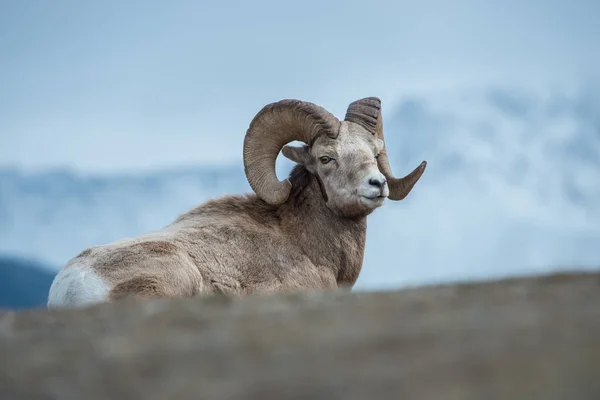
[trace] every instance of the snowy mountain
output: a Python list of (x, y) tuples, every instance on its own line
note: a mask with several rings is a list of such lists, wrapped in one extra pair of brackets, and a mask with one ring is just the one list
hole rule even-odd
[[(422, 160), (428, 160), (428, 170), (409, 197), (401, 202), (388, 202), (370, 217), (365, 265), (356, 288), (376, 288), (461, 279), (476, 279), (545, 271), (560, 268), (600, 268), (600, 94), (592, 88), (566, 93), (546, 93), (502, 88), (457, 91), (406, 97), (384, 109), (386, 136), (391, 162), (396, 175), (406, 174)], [(0, 252), (41, 259), (57, 269), (85, 247), (161, 228), (181, 213), (210, 197), (250, 190), (244, 176), (241, 162), (236, 166), (150, 172), (137, 175), (88, 176), (65, 170), (36, 173), (7, 168), (0, 172)], [(284, 162), (281, 175), (290, 169)]]
[(180, 214), (210, 197), (249, 189), (241, 167), (231, 168), (164, 171), (132, 176), (85, 176), (66, 170), (37, 173), (28, 173), (17, 170), (4, 170), (0, 172), (0, 252), (42, 259), (58, 268), (81, 249), (91, 245), (109, 242), (123, 236), (129, 236), (160, 228), (169, 223)]

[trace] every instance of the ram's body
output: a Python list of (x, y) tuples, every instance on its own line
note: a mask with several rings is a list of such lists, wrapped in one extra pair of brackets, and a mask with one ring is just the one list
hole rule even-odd
[[(182, 215), (164, 229), (135, 238), (121, 240), (110, 244), (91, 247), (69, 261), (56, 277), (50, 289), (48, 307), (83, 306), (117, 299), (127, 296), (150, 297), (200, 296), (216, 293), (231, 295), (334, 288), (354, 285), (362, 267), (366, 234), (366, 218), (388, 195), (403, 198), (423, 172), (424, 163), (397, 185), (392, 176), (374, 159), (377, 153), (384, 154), (382, 131), (376, 138), (375, 131), (362, 127), (360, 123), (328, 121), (331, 127), (323, 122), (324, 111), (309, 103), (289, 103), (285, 101), (266, 107), (255, 119), (246, 137), (245, 155), (246, 171), (250, 183), (256, 193), (245, 196), (227, 196), (209, 201)], [(290, 138), (278, 132), (269, 133), (282, 127), (268, 124), (263, 120), (270, 116), (268, 107), (274, 112), (289, 112), (293, 118), (305, 110), (319, 129), (301, 128), (314, 134), (304, 141), (311, 144), (302, 148), (284, 148), (284, 155), (298, 163), (287, 182), (277, 182), (268, 157), (276, 158), (276, 153), (264, 156), (265, 150), (277, 153)], [(335, 166), (315, 165), (315, 161), (324, 150), (340, 159)], [(261, 140), (270, 133), (278, 142), (269, 149)], [(275, 122), (289, 122), (288, 130), (294, 131), (295, 127), (289, 118), (278, 116)], [(371, 107), (379, 113), (379, 100), (365, 99)], [(389, 192), (385, 178), (391, 183)]]
[[(255, 195), (243, 196), (229, 196), (210, 201), (181, 216), (173, 223), (160, 231), (102, 246), (96, 246), (86, 250), (70, 261), (54, 282), (49, 305), (84, 304), (118, 298), (125, 295), (156, 296), (191, 296), (218, 293), (242, 295), (258, 292), (328, 288), (336, 287), (340, 284), (353, 285), (362, 266), (366, 229), (365, 219), (351, 220), (336, 218), (326, 206), (315, 181), (303, 167), (297, 167), (291, 178), (295, 188), (289, 201), (281, 206), (271, 206), (259, 200)], [(97, 281), (93, 286), (80, 285), (80, 280)]]

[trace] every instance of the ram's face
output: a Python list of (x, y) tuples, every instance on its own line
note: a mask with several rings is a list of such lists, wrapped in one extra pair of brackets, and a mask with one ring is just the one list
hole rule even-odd
[(322, 182), (326, 197), (328, 207), (340, 214), (348, 217), (363, 216), (368, 214), (382, 205), (389, 194), (386, 178), (378, 168), (377, 157), (384, 146), (382, 141), (359, 125), (345, 122), (341, 124), (338, 137), (333, 139), (324, 135), (317, 138), (311, 147), (286, 147), (283, 154), (290, 159), (304, 166)]
[[(325, 109), (312, 103), (288, 99), (267, 105), (253, 118), (244, 140), (244, 167), (249, 184), (261, 199), (269, 204), (278, 205), (285, 203), (290, 196), (292, 185), (288, 179), (280, 181), (275, 173), (275, 162), (280, 150), (289, 159), (303, 165), (320, 180), (329, 207), (342, 215), (350, 217), (368, 214), (383, 204), (385, 198), (396, 201), (404, 199), (422, 175), (426, 166), (425, 161), (403, 178), (396, 178), (392, 173), (385, 149), (380, 99), (373, 97), (367, 97), (350, 103), (342, 122)], [(306, 143), (304, 147), (291, 147), (286, 144), (296, 140)]]

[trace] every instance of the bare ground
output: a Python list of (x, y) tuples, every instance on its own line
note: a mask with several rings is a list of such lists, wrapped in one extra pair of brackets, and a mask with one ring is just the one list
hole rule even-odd
[(224, 298), (161, 300), (143, 302), (125, 301), (83, 310), (8, 312), (0, 313), (0, 399), (122, 400), (137, 399), (425, 399), (429, 400), (514, 399), (600, 399), (600, 273), (571, 273), (532, 278), (419, 288), (380, 293), (338, 292)]

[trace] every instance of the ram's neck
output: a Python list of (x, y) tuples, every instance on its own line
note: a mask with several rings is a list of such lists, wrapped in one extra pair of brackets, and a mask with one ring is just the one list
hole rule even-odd
[(291, 235), (294, 242), (301, 246), (314, 264), (320, 267), (330, 269), (337, 278), (338, 284), (351, 287), (356, 281), (362, 267), (366, 237), (366, 217), (349, 219), (338, 216), (327, 207), (316, 178), (303, 167), (297, 165), (289, 176), (293, 186), (292, 193), (289, 200), (279, 208), (279, 216), (282, 228)]

